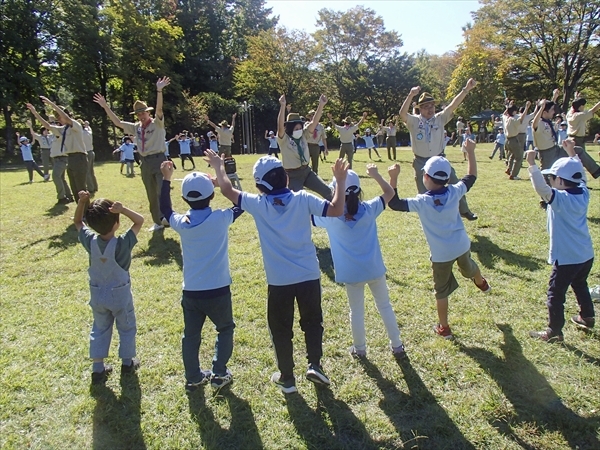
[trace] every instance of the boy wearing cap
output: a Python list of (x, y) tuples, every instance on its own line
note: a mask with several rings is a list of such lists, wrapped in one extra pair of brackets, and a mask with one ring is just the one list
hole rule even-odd
[[(308, 145), (311, 162), (311, 167), (314, 173), (318, 175), (318, 169), (321, 150), (319, 144), (321, 141), (326, 148), (327, 135), (325, 129), (321, 123), (317, 123), (313, 130), (305, 135)], [(305, 128), (311, 125), (316, 112), (314, 109), (308, 112), (306, 116), (307, 120), (304, 124)]]
[(272, 155), (278, 158), (279, 150), (276, 137), (274, 132), (265, 130), (265, 139), (269, 141), (269, 144), (268, 155)]
[[(464, 143), (468, 158), (468, 174), (455, 184), (448, 184), (452, 169), (448, 160), (440, 156), (435, 156), (428, 159), (423, 170), (423, 183), (428, 190), (414, 198), (399, 199), (397, 193), (388, 205), (393, 210), (407, 212), (417, 212), (430, 249), (435, 293), (439, 323), (434, 328), (435, 333), (447, 339), (454, 339), (448, 321), (448, 296), (459, 286), (451, 270), (456, 261), (462, 275), (466, 278), (470, 278), (482, 292), (489, 292), (491, 288), (470, 256), (470, 241), (459, 213), (459, 201), (473, 185), (476, 179), (477, 169), (475, 154), (475, 142), (469, 139)], [(399, 171), (393, 167), (389, 170), (391, 186), (396, 190)]]
[(337, 125), (333, 120), (332, 114), (328, 113), (328, 117), (334, 128), (338, 131), (340, 139), (340, 148), (339, 159), (346, 159), (349, 165), (349, 169), (351, 169), (353, 156), (355, 150), (353, 142), (355, 137), (354, 134), (365, 119), (367, 115), (365, 111), (357, 124), (353, 124), (350, 117), (346, 117), (342, 122), (343, 125)]
[(45, 182), (49, 180), (49, 175), (44, 175), (35, 161), (32, 152), (31, 145), (28, 139), (24, 136), (22, 136), (17, 132), (16, 134), (18, 142), (19, 142), (23, 160), (29, 175), (29, 184), (33, 184), (33, 172), (34, 170), (43, 178)]
[(42, 163), (44, 171), (44, 175), (48, 175), (50, 168), (50, 153), (53, 141), (54, 141), (54, 136), (44, 127), (41, 128), (41, 134), (37, 134), (33, 129), (31, 120), (27, 120), (27, 124), (30, 130), (31, 134), (33, 140), (37, 141), (40, 147), (41, 151)]
[[(161, 166), (163, 177), (161, 196), (161, 211), (173, 230), (180, 234), (183, 260), (183, 277), (181, 302), (184, 320), (184, 335), (182, 339), (182, 354), (185, 370), (186, 381), (185, 388), (187, 392), (191, 392), (210, 381), (213, 388), (220, 388), (232, 382), (232, 375), (227, 365), (233, 351), (233, 334), (235, 326), (232, 315), (231, 284), (228, 255), (228, 228), (243, 212), (237, 207), (221, 210), (212, 210), (209, 205), (214, 196), (214, 183), (207, 174), (196, 172), (188, 174), (182, 182), (182, 198), (191, 208), (184, 214), (173, 213), (171, 204), (170, 193), (173, 164), (166, 160)], [(200, 370), (199, 355), (202, 328), (207, 317), (214, 323), (217, 333), (212, 368), (212, 372)]]
[(289, 179), (289, 190), (298, 191), (305, 187), (316, 192), (328, 201), (332, 199), (331, 189), (309, 166), (310, 155), (308, 147), (307, 136), (313, 133), (321, 117), (324, 106), (327, 102), (327, 96), (321, 95), (319, 99), (319, 105), (312, 120), (306, 126), (298, 113), (290, 112), (287, 116), (287, 122), (285, 114), (287, 102), (284, 94), (279, 98), (280, 108), (278, 116), (277, 140), (281, 153), (281, 161)]
[(141, 175), (149, 203), (150, 212), (154, 223), (148, 230), (152, 232), (162, 230), (167, 222), (160, 214), (159, 199), (162, 183), (161, 163), (166, 160), (164, 153), (164, 144), (166, 135), (164, 125), (163, 102), (163, 89), (171, 83), (169, 77), (163, 77), (156, 82), (157, 91), (156, 112), (154, 119), (149, 113), (154, 109), (138, 99), (134, 102), (132, 114), (136, 116), (137, 122), (133, 123), (123, 121), (111, 110), (103, 96), (99, 94), (94, 94), (94, 101), (100, 105), (114, 124), (124, 130), (125, 134), (136, 136), (137, 152), (141, 159)]
[(232, 123), (230, 127), (226, 120), (224, 120), (217, 125), (210, 121), (208, 115), (204, 115), (204, 120), (211, 126), (214, 128), (217, 133), (218, 137), (218, 142), (219, 148), (221, 153), (225, 153), (226, 157), (232, 157), (231, 148), (235, 124), (236, 112), (232, 116)]
[[(548, 262), (553, 266), (547, 293), (548, 325), (546, 330), (529, 332), (531, 337), (547, 342), (559, 342), (564, 340), (562, 329), (565, 323), (564, 314), (564, 305), (568, 288), (572, 288), (579, 306), (579, 314), (570, 319), (578, 327), (585, 329), (593, 329), (595, 322), (593, 304), (588, 287), (587, 278), (593, 265), (594, 253), (591, 237), (587, 225), (587, 213), (589, 201), (589, 193), (583, 182), (583, 166), (575, 151), (575, 140), (568, 139), (563, 142), (563, 148), (569, 156), (558, 159), (550, 169), (540, 171), (536, 165), (534, 152), (527, 152), (527, 160), (532, 184), (535, 190), (547, 204), (547, 227), (550, 239)], [(543, 174), (550, 176), (550, 186), (546, 185)]]
[[(427, 161), (431, 157), (441, 155), (444, 150), (444, 127), (451, 119), (455, 110), (462, 102), (466, 96), (476, 85), (475, 79), (469, 79), (462, 91), (440, 112), (436, 114), (435, 109), (435, 99), (428, 93), (423, 91), (418, 100), (419, 114), (408, 114), (412, 100), (420, 91), (420, 86), (413, 87), (402, 105), (399, 116), (406, 125), (410, 133), (411, 146), (414, 154), (413, 166), (418, 193), (422, 194), (426, 192), (426, 188), (423, 183), (422, 171)], [(469, 210), (466, 197), (460, 199), (459, 207), (460, 215), (470, 221), (479, 218)], [(453, 184), (459, 181), (452, 167), (448, 183)]]
[(493, 158), (495, 154), (499, 149), (499, 158), (500, 160), (504, 159), (505, 155), (504, 150), (504, 146), (506, 141), (506, 137), (502, 128), (499, 128), (498, 131), (495, 142), (495, 146), (492, 153), (489, 157), (489, 159), (493, 159)]
[[(575, 139), (575, 145), (585, 149), (586, 124), (600, 108), (600, 102), (596, 103), (591, 109), (585, 111), (584, 107), (587, 102), (585, 98), (580, 98), (576, 92), (576, 97), (572, 104), (571, 109), (567, 112), (566, 119), (568, 127), (567, 130), (568, 136)], [(594, 178), (598, 178), (596, 175)]]
[(257, 227), (268, 285), (267, 316), (269, 328), (275, 351), (279, 372), (274, 373), (271, 379), (284, 393), (296, 392), (292, 341), (294, 314), (294, 300), (298, 303), (301, 328), (304, 334), (307, 351), (308, 367), (305, 377), (314, 383), (326, 385), (331, 384), (321, 366), (323, 329), (322, 322), (320, 271), (316, 251), (311, 239), (311, 215), (336, 217), (343, 215), (345, 199), (345, 182), (348, 166), (339, 158), (332, 169), (338, 184), (332, 202), (327, 201), (303, 190), (295, 192), (288, 189), (288, 177), (281, 161), (271, 156), (261, 157), (254, 165), (253, 174), (259, 194), (251, 194), (234, 189), (224, 170), (222, 159), (212, 151), (207, 151), (205, 160), (215, 169), (219, 186), (223, 195), (253, 216)]
[[(136, 334), (137, 330), (129, 270), (131, 262), (131, 251), (137, 243), (137, 236), (144, 222), (143, 216), (125, 207), (119, 202), (115, 202), (105, 199), (96, 199), (89, 205), (90, 192), (82, 191), (78, 193), (79, 200), (73, 220), (79, 235), (79, 240), (89, 255), (89, 266), (90, 304), (94, 320), (90, 336), (90, 357), (93, 361), (91, 384), (104, 384), (108, 376), (114, 369), (103, 361), (108, 356), (112, 335), (113, 323), (115, 323), (119, 336), (119, 356), (122, 360), (121, 374), (134, 373), (139, 367), (140, 363), (136, 356)], [(119, 217), (121, 213), (134, 222), (126, 233), (118, 237), (114, 236), (120, 224)]]
[(180, 155), (182, 167), (182, 170), (185, 170), (185, 160), (188, 159), (193, 164), (192, 170), (196, 169), (195, 168), (195, 163), (192, 157), (191, 152), (191, 144), (192, 140), (187, 136), (187, 130), (178, 135), (178, 141), (180, 148)]

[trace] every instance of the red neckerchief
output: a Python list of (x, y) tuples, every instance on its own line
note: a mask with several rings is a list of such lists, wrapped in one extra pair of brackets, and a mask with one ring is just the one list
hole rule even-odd
[(141, 153), (143, 156), (145, 149), (145, 130), (150, 123), (152, 122), (152, 118), (149, 118), (146, 124), (145, 125), (140, 122), (141, 126)]

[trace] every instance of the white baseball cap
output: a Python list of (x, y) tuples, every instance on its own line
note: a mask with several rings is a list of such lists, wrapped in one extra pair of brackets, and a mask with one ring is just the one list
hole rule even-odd
[(424, 172), (432, 178), (440, 180), (448, 180), (450, 176), (451, 170), (451, 166), (449, 162), (446, 158), (439, 156), (435, 156), (428, 159), (423, 169)]
[(194, 201), (203, 200), (211, 196), (214, 192), (214, 186), (210, 178), (207, 174), (199, 172), (192, 172), (183, 178), (182, 187), (182, 194), (183, 198), (189, 201)]
[[(348, 170), (346, 179), (345, 183), (346, 187), (345, 191), (346, 193), (353, 192), (357, 194), (360, 192), (360, 179), (357, 173), (352, 170)], [(337, 183), (335, 176), (331, 184), (331, 188), (335, 189)]]
[(28, 138), (24, 136), (23, 136), (19, 138), (19, 142), (24, 142), (28, 141)]
[(583, 166), (578, 157), (563, 157), (556, 160), (550, 169), (541, 170), (541, 173), (545, 175), (554, 175), (563, 179), (571, 181), (575, 183), (579, 183), (583, 181)]
[(268, 135), (269, 134), (270, 135), (274, 135), (274, 132), (273, 131), (269, 131)]
[(272, 156), (263, 156), (256, 161), (253, 168), (253, 174), (256, 184), (264, 185), (267, 189), (272, 190), (273, 186), (267, 182), (263, 180), (263, 177), (269, 172), (274, 169), (279, 168), (283, 168), (281, 161), (279, 159)]

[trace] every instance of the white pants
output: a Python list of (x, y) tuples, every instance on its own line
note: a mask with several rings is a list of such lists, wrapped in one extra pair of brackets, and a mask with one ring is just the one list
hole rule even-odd
[(385, 276), (370, 281), (358, 283), (347, 283), (346, 286), (350, 310), (350, 317), (353, 340), (354, 347), (358, 350), (366, 350), (365, 316), (364, 299), (364, 290), (365, 284), (368, 284), (375, 301), (376, 306), (384, 323), (392, 347), (399, 347), (402, 343), (400, 336), (400, 331), (397, 324), (395, 314), (390, 303), (389, 294)]

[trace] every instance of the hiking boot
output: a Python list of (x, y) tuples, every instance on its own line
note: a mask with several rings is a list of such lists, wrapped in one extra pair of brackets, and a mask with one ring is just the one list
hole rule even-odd
[(226, 374), (222, 375), (213, 374), (211, 378), (210, 377), (211, 385), (213, 388), (218, 389), (223, 387), (229, 384), (233, 381), (233, 377), (231, 372), (228, 368), (225, 373)]
[(563, 342), (564, 338), (563, 334), (557, 334), (548, 329), (542, 331), (536, 332), (538, 331), (530, 331), (529, 333), (530, 337), (550, 343), (559, 342)]
[(113, 372), (113, 367), (110, 365), (105, 363), (104, 365), (104, 369), (100, 372), (92, 372), (91, 381), (93, 385), (98, 385), (103, 384), (107, 381), (109, 374)]
[(445, 327), (440, 324), (437, 324), (437, 325), (433, 327), (434, 332), (445, 339), (449, 340), (453, 340), (454, 338), (449, 325)]
[(121, 373), (124, 374), (130, 374), (135, 372), (139, 369), (140, 365), (140, 360), (137, 358), (132, 358), (132, 363), (129, 365), (122, 365), (121, 368)]
[(352, 357), (357, 358), (362, 358), (366, 357), (366, 350), (358, 350), (354, 345), (349, 348), (349, 352)]
[(486, 279), (482, 277), (483, 279), (483, 283), (480, 285), (478, 285), (475, 281), (475, 279), (472, 279), (477, 288), (481, 290), (481, 291), (485, 293), (489, 293), (491, 290), (491, 288)]
[(285, 394), (289, 394), (297, 392), (297, 389), (295, 383), (295, 379), (293, 375), (285, 377), (279, 372), (274, 372), (271, 378), (271, 381), (276, 384), (279, 389)]
[(406, 352), (405, 348), (403, 344), (401, 344), (397, 347), (393, 347), (391, 348), (394, 358), (398, 360), (406, 359), (408, 356)]
[(185, 385), (185, 389), (187, 393), (191, 393), (195, 391), (201, 386), (207, 384), (211, 378), (211, 376), (212, 372), (208, 370), (202, 370), (201, 373), (201, 379), (197, 382), (193, 382), (187, 381)]
[(478, 219), (478, 216), (475, 214), (469, 211), (470, 212), (462, 213), (461, 216), (469, 221), (474, 221)]
[(576, 315), (571, 317), (571, 321), (580, 328), (587, 330), (589, 330), (593, 328), (595, 324), (595, 320), (593, 317), (589, 318), (583, 318), (579, 315)]
[(325, 375), (321, 366), (316, 364), (310, 363), (308, 369), (306, 373), (306, 378), (313, 383), (328, 386), (330, 385), (330, 381), (326, 375)]

